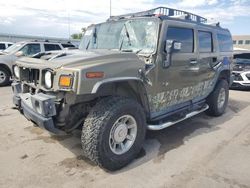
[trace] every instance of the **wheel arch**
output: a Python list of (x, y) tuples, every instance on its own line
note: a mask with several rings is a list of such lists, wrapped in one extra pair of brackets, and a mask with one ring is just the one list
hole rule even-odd
[(137, 78), (131, 78), (109, 79), (99, 82), (97, 82), (93, 88), (92, 93), (92, 94), (96, 94), (98, 97), (113, 96), (111, 95), (127, 97), (131, 98), (135, 100), (140, 104), (141, 104), (143, 108), (145, 111), (146, 117), (149, 117), (150, 112), (149, 103), (147, 95), (146, 89), (141, 79)]
[(11, 76), (11, 70), (10, 69), (6, 64), (0, 63), (0, 68), (2, 68), (8, 71), (8, 72)]
[(225, 80), (229, 83), (227, 84), (230, 84), (231, 71), (229, 69), (225, 69), (223, 70), (219, 73), (217, 82), (220, 80)]

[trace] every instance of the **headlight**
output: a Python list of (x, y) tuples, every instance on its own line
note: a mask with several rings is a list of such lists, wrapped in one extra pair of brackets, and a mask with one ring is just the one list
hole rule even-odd
[(52, 87), (52, 73), (50, 71), (46, 71), (44, 76), (44, 80), (45, 86), (48, 90), (49, 89)]
[(19, 67), (15, 65), (14, 68), (14, 76), (19, 79), (20, 77), (20, 71)]

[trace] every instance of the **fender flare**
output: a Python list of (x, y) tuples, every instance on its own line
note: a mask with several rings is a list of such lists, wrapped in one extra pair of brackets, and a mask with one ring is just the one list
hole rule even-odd
[[(141, 85), (138, 87), (144, 87), (142, 88), (138, 90), (140, 92), (138, 92), (140, 96), (139, 96), (141, 101), (140, 101), (142, 106), (143, 106), (146, 113), (146, 117), (149, 117), (150, 115), (150, 109), (149, 100), (147, 95), (145, 95), (146, 89), (146, 87), (144, 85), (143, 80), (137, 77), (118, 77), (114, 78), (110, 78), (103, 80), (100, 81), (96, 83), (92, 89), (91, 94), (97, 94), (99, 89), (105, 84), (110, 84), (119, 82), (134, 81)], [(143, 92), (141, 91), (144, 90)]]
[(142, 83), (143, 85), (143, 81), (140, 78), (136, 77), (118, 77), (114, 78), (111, 78), (105, 79), (96, 83), (92, 89), (91, 94), (95, 94), (97, 93), (99, 88), (104, 84), (115, 82), (126, 81), (138, 81)]

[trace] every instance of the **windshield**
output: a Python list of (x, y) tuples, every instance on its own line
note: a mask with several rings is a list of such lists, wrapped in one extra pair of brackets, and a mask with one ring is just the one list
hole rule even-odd
[(149, 18), (145, 19), (137, 19), (108, 22), (97, 25), (93, 27), (88, 28), (83, 37), (79, 48), (84, 50), (87, 49), (112, 49), (124, 51), (128, 51), (137, 52), (139, 51), (143, 53), (153, 53), (156, 49), (157, 44), (158, 26), (158, 21), (154, 18)]
[(4, 50), (5, 53), (14, 53), (18, 51), (24, 44), (23, 42), (18, 42), (20, 43), (16, 43)]

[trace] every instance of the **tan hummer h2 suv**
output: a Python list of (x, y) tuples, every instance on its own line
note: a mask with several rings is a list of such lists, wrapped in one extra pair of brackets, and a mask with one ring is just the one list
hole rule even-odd
[(205, 18), (183, 11), (162, 7), (147, 11), (113, 17), (103, 23), (90, 26), (83, 36), (79, 50), (75, 50), (54, 54), (40, 53), (30, 58), (26, 57), (19, 59), (13, 67), (15, 81), (12, 85), (14, 94), (13, 101), (23, 115), (29, 120), (55, 134), (62, 134), (69, 133), (77, 128), (81, 128), (82, 132), (81, 139), (83, 151), (83, 155), (107, 170), (116, 170), (122, 168), (133, 160), (141, 149), (144, 141), (146, 130), (160, 130), (170, 126), (205, 111), (211, 116), (219, 116), (223, 114), (227, 106), (229, 93), (229, 86), (232, 82), (230, 65), (232, 60), (232, 41), (230, 32), (226, 29), (221, 28), (218, 24), (207, 24)]

